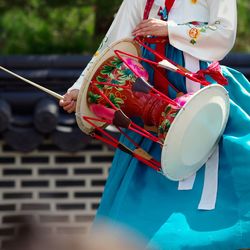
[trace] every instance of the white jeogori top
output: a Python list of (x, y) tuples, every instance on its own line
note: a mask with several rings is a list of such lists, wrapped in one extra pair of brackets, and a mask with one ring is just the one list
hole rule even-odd
[[(185, 67), (192, 71), (197, 71), (199, 68), (199, 60), (210, 61), (215, 61), (220, 60), (230, 51), (234, 44), (236, 35), (237, 19), (237, 15), (236, 0), (176, 0), (169, 14), (168, 20), (169, 40), (171, 45), (184, 52)], [(132, 32), (135, 27), (143, 18), (146, 0), (124, 0), (118, 12), (99, 49), (100, 52), (112, 43), (123, 38), (132, 37)], [(152, 10), (151, 10), (149, 18), (156, 18), (160, 19), (159, 12), (160, 7), (164, 8), (165, 0), (155, 0)], [(90, 64), (89, 64), (75, 83), (69, 90), (74, 89), (79, 89), (84, 82), (84, 75)], [(192, 82), (187, 80), (187, 92), (196, 90), (192, 86)], [(94, 56), (92, 61), (98, 59), (98, 56)]]

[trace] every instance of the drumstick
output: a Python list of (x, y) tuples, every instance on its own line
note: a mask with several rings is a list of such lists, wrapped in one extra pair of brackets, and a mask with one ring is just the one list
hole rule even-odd
[(16, 77), (17, 78), (18, 78), (27, 83), (39, 89), (56, 98), (60, 100), (64, 99), (63, 98), (63, 96), (58, 94), (59, 93), (57, 93), (42, 86), (27, 79), (7, 69), (1, 66), (0, 65), (0, 69)]

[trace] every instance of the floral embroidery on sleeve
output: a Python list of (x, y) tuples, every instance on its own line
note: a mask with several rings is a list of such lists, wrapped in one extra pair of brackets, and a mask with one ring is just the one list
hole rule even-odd
[(213, 31), (217, 30), (217, 25), (221, 23), (218, 21), (213, 24), (215, 25), (208, 25), (207, 23), (193, 22), (186, 24), (191, 28), (188, 30), (188, 34), (190, 38), (191, 38), (190, 43), (194, 45), (196, 44), (198, 39), (202, 34), (207, 32), (207, 30), (211, 30)]
[(197, 28), (194, 27), (189, 30), (189, 34), (190, 38), (191, 38), (190, 43), (194, 44), (192, 45), (196, 44), (196, 42), (199, 36), (201, 31)]

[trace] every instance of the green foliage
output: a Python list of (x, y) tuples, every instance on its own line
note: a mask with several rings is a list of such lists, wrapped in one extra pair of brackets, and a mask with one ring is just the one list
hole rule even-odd
[[(95, 51), (105, 34), (112, 21), (114, 13), (116, 12), (122, 0), (28, 0), (0, 0), (0, 46), (1, 54), (66, 54), (64, 53), (77, 54), (86, 52), (91, 53)], [(241, 51), (250, 52), (250, 17), (249, 13), (250, 9), (250, 0), (237, 0), (238, 6), (238, 32), (236, 44), (234, 50)]]
[[(53, 0), (53, 5), (46, 5), (46, 0), (42, 1), (34, 0), (25, 1), (30, 2), (22, 8), (12, 4), (10, 8), (6, 9), (7, 5), (0, 5), (0, 8), (3, 13), (0, 17), (0, 47), (2, 54), (49, 54), (72, 53), (81, 53), (84, 51), (92, 51), (92, 39), (94, 27), (94, 6), (78, 6), (60, 3), (60, 5), (54, 6), (55, 4)], [(15, 0), (18, 5), (20, 1)]]
[(249, 16), (250, 10), (250, 1), (248, 0), (237, 0), (238, 8), (238, 27), (237, 38), (234, 50), (237, 51), (241, 51), (250, 52), (250, 28), (249, 30), (250, 24), (250, 14)]

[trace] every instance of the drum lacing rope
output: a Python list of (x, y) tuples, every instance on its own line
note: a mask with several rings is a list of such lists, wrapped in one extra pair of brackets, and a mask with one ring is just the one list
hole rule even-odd
[(96, 132), (92, 132), (91, 135), (92, 137), (121, 150), (131, 155), (137, 159), (155, 170), (159, 172), (161, 172), (161, 166), (160, 162), (156, 161), (151, 155), (147, 154), (144, 150), (140, 148), (145, 154), (141, 153), (137, 150), (135, 149), (134, 151), (129, 148), (125, 145), (121, 143), (116, 139), (110, 135), (91, 121), (91, 120), (96, 121), (101, 121), (101, 119), (92, 118), (92, 117), (83, 116), (83, 119), (96, 129), (99, 132), (104, 134), (107, 138), (97, 134)]
[[(129, 129), (139, 134), (144, 137), (145, 137), (161, 145), (162, 145), (162, 142), (158, 138), (154, 136), (150, 133), (133, 122), (131, 120), (131, 123), (129, 127)], [(109, 99), (96, 85), (103, 84), (101, 85), (105, 85), (105, 83), (93, 82), (95, 81), (91, 82), (92, 85), (96, 90), (105, 100), (109, 104), (110, 104), (113, 109), (117, 111), (119, 110)], [(101, 121), (105, 123), (105, 121), (111, 125), (112, 123), (112, 121), (104, 120)], [(96, 118), (92, 118), (96, 120), (96, 121), (100, 121), (100, 119)], [(119, 87), (123, 87), (124, 86), (120, 86)], [(117, 84), (116, 87), (118, 87), (118, 86)]]
[[(152, 61), (138, 56), (133, 55), (129, 53), (124, 52), (120, 50), (116, 50), (114, 51), (118, 58), (122, 60), (127, 67), (138, 77), (140, 78), (140, 76), (135, 72), (134, 71), (131, 67), (123, 58), (120, 54), (122, 54), (133, 58), (138, 59), (142, 61), (144, 61), (150, 64), (153, 64), (154, 66), (158, 66), (158, 63)], [(156, 89), (148, 83), (148, 84), (150, 87), (152, 92), (154, 92), (160, 96), (160, 97), (164, 99), (170, 104), (177, 106), (179, 106), (179, 104), (167, 96)], [(145, 79), (144, 80), (145, 82)]]

